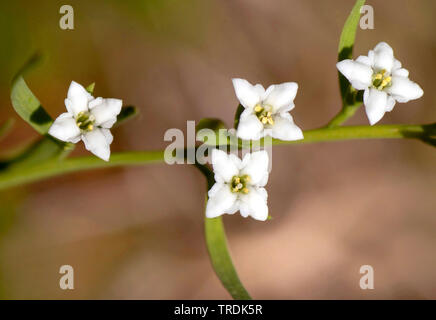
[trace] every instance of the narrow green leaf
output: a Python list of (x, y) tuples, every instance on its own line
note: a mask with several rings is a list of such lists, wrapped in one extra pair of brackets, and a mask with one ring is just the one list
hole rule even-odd
[[(342, 101), (342, 109), (327, 125), (328, 128), (332, 128), (341, 125), (348, 119), (352, 117), (362, 104), (362, 99), (361, 94), (352, 88), (348, 80), (339, 72), (338, 73), (339, 84)], [(345, 23), (340, 37), (338, 51), (338, 61), (352, 58), (356, 34), (360, 19), (360, 11), (366, 0), (357, 0)]]
[(120, 113), (117, 117), (117, 121), (114, 125), (114, 126), (118, 126), (129, 120), (133, 119), (138, 113), (137, 108), (133, 106), (123, 106)]
[(47, 133), (53, 121), (49, 114), (44, 109), (39, 101), (29, 88), (22, 77), (23, 76), (18, 76), (12, 84), (11, 97), (12, 104), (15, 110), (21, 117), (24, 120), (28, 123), (38, 132), (43, 135)]
[(239, 300), (251, 300), (250, 296), (242, 284), (233, 265), (227, 246), (227, 241), (221, 216), (213, 219), (205, 218), (205, 227), (206, 243), (213, 267), (217, 275), (224, 286), (233, 298)]
[(46, 134), (53, 121), (52, 119), (42, 106), (39, 101), (29, 88), (23, 78), (23, 75), (38, 64), (41, 60), (41, 54), (35, 54), (28, 60), (15, 76), (12, 82), (11, 95), (11, 101), (14, 108), (20, 117), (32, 126), (37, 131), (42, 135)]
[[(340, 38), (338, 50), (338, 61), (341, 61), (345, 59), (351, 59), (353, 54), (353, 48), (355, 40), (357, 28), (359, 24), (360, 16), (360, 11), (366, 0), (357, 0), (344, 25)], [(344, 101), (350, 89), (350, 85), (348, 81), (342, 74), (338, 73), (339, 77), (341, 95)]]
[(44, 137), (32, 144), (25, 150), (12, 160), (8, 162), (8, 166), (13, 167), (21, 167), (30, 165), (53, 158), (64, 158), (73, 148), (72, 144), (63, 142), (55, 139), (48, 135), (48, 131), (53, 122), (53, 120), (43, 107), (37, 98), (29, 88), (24, 80), (22, 75), (37, 63), (40, 59), (40, 55), (34, 55), (20, 70), (15, 77), (12, 83), (11, 94), (11, 98), (12, 104), (16, 112), (39, 133)]

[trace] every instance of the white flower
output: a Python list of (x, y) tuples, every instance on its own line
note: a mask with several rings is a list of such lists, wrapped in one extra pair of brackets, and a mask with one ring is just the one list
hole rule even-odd
[(116, 99), (104, 99), (100, 97), (95, 98), (87, 92), (85, 88), (76, 82), (72, 81), (70, 85), (65, 103), (68, 112), (61, 114), (54, 122), (49, 130), (49, 134), (58, 139), (63, 141), (76, 143), (83, 139), (86, 149), (107, 162), (110, 156), (110, 145), (114, 138), (109, 130), (117, 120), (117, 115), (121, 112), (122, 100)]
[(404, 103), (419, 98), (423, 95), (423, 91), (419, 85), (408, 79), (409, 74), (408, 70), (402, 68), (401, 62), (395, 59), (392, 48), (386, 42), (380, 42), (374, 49), (369, 51), (368, 56), (359, 56), (355, 61), (349, 59), (338, 62), (337, 65), (338, 70), (348, 79), (353, 87), (358, 90), (364, 90), (364, 103), (367, 116), (371, 125), (377, 123), (383, 116), (387, 112), (391, 112), (396, 102)]
[(289, 112), (295, 107), (294, 100), (299, 86), (294, 82), (290, 82), (269, 86), (266, 91), (261, 84), (251, 85), (247, 80), (241, 79), (233, 79), (233, 84), (237, 98), (245, 109), (240, 117), (237, 133), (238, 137), (245, 140), (258, 140), (266, 135), (270, 135), (274, 138), (282, 140), (296, 140), (303, 139), (303, 134), (300, 128), (294, 124), (293, 119)]
[(209, 198), (206, 209), (206, 217), (213, 218), (225, 214), (233, 214), (239, 210), (243, 217), (250, 216), (257, 220), (265, 221), (268, 217), (267, 196), (267, 191), (263, 188), (266, 184), (268, 179), (268, 168), (269, 158), (266, 151), (259, 151), (245, 155), (242, 161), (235, 155), (231, 154), (229, 155), (223, 151), (215, 149), (212, 152), (212, 163), (216, 182), (208, 193)]

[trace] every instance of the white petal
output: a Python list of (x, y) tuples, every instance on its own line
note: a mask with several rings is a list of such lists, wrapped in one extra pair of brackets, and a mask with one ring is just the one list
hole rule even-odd
[(289, 82), (276, 85), (271, 85), (272, 89), (267, 89), (269, 92), (268, 96), (265, 96), (264, 103), (273, 107), (273, 113), (277, 112), (280, 110), (285, 110), (290, 111), (294, 106), (294, 100), (296, 96), (298, 89), (298, 84), (294, 82)]
[(73, 114), (75, 116), (80, 112), (88, 111), (88, 102), (92, 100), (93, 98), (86, 90), (83, 86), (79, 84), (74, 81), (72, 81), (68, 90), (67, 99), (65, 99), (65, 104), (67, 109), (69, 113)]
[(236, 78), (232, 80), (233, 84), (236, 95), (241, 104), (246, 108), (252, 109), (257, 104), (261, 101), (261, 97), (263, 96), (262, 87), (258, 85), (254, 86), (250, 84), (247, 80)]
[(261, 151), (254, 152), (250, 154), (246, 154), (242, 162), (243, 166), (239, 174), (248, 174), (251, 178), (250, 184), (262, 187), (267, 183), (268, 177), (268, 173), (269, 157), (267, 151), (263, 150)]
[(235, 208), (235, 203), (237, 199), (237, 194), (231, 192), (229, 185), (224, 184), (220, 183), (216, 183), (208, 192), (209, 198), (206, 207), (206, 217), (210, 218), (214, 218), (226, 213), (232, 214), (236, 212), (238, 208)]
[(361, 55), (361, 56), (358, 57), (355, 61), (363, 64), (369, 67), (373, 66), (372, 65), (371, 59), (369, 57)]
[(378, 90), (374, 88), (365, 90), (364, 95), (364, 103), (367, 116), (371, 125), (373, 125), (379, 121), (383, 116), (385, 114), (388, 103), (387, 102), (388, 96), (386, 92)]
[(270, 85), (264, 92), (264, 93), (261, 98), (262, 101), (266, 99), (267, 96), (268, 98), (268, 96), (274, 89), (275, 85)]
[(388, 112), (392, 111), (396, 103), (396, 101), (392, 96), (388, 95), (386, 108), (386, 112)]
[(102, 127), (101, 131), (105, 137), (106, 138), (106, 142), (110, 145), (113, 141), (113, 136), (110, 131), (109, 129), (103, 128)]
[(98, 157), (106, 161), (108, 161), (110, 157), (110, 149), (109, 144), (107, 138), (100, 128), (95, 128), (93, 131), (87, 132), (82, 135), (82, 140), (84, 141), (86, 149), (93, 153)]
[(398, 60), (394, 58), (393, 69), (392, 67), (392, 72), (401, 68), (402, 67), (402, 63)]
[(75, 120), (70, 113), (63, 113), (56, 119), (50, 128), (48, 133), (54, 137), (58, 139), (63, 141), (76, 143), (80, 140), (80, 136), (81, 132), (77, 125)]
[(408, 78), (409, 76), (409, 71), (407, 69), (403, 68), (398, 68), (400, 69), (397, 69), (392, 72), (392, 76), (399, 77), (403, 77)]
[(102, 104), (104, 99), (102, 97), (98, 97), (94, 99), (90, 101), (89, 100), (88, 107), (90, 110), (99, 105)]
[(266, 92), (264, 87), (260, 84), (256, 84), (255, 86), (254, 84), (254, 89), (256, 90), (258, 94), (262, 101), (262, 97), (266, 96), (265, 95), (265, 91)]
[(257, 220), (264, 221), (268, 218), (267, 193), (264, 188), (250, 188), (248, 194), (240, 195), (240, 211), (242, 216), (245, 217), (250, 216)]
[(384, 42), (379, 42), (381, 43), (377, 44), (373, 51), (374, 52), (373, 61), (373, 66), (377, 71), (380, 70), (385, 69), (389, 74), (392, 70), (394, 65), (394, 59), (393, 50), (388, 44)]
[(233, 154), (229, 154), (228, 157), (231, 162), (232, 162), (237, 168), (239, 172), (242, 167), (242, 161), (237, 155)]
[(272, 125), (272, 137), (281, 140), (289, 141), (300, 140), (304, 138), (302, 130), (294, 124), (292, 116), (288, 113), (283, 113), (274, 118), (274, 125)]
[(237, 199), (232, 206), (228, 209), (226, 211), (227, 214), (233, 214), (237, 212), (238, 210), (239, 212), (240, 206), (240, 201), (241, 200)]
[(99, 125), (103, 128), (108, 128), (108, 129), (112, 128), (115, 123), (117, 122), (117, 118), (113, 118)]
[(258, 140), (264, 136), (264, 126), (257, 117), (252, 112), (250, 109), (246, 109), (241, 115), (236, 133), (238, 137), (244, 140)]
[(373, 72), (372, 68), (363, 63), (348, 59), (339, 62), (336, 64), (337, 68), (349, 81), (354, 88), (358, 90), (363, 90), (367, 88), (371, 85)]
[[(122, 100), (118, 99), (113, 99), (110, 98), (106, 99), (102, 99), (100, 104), (93, 106), (90, 112), (95, 116), (96, 120), (96, 125), (99, 126), (103, 124), (112, 124), (116, 121), (117, 115), (121, 112), (122, 104)], [(106, 126), (107, 129), (111, 127)]]
[(213, 149), (211, 158), (213, 169), (215, 176), (215, 180), (218, 182), (231, 182), (232, 177), (239, 174), (239, 169), (241, 161), (239, 158), (234, 155), (229, 155), (225, 152), (217, 149)]
[(226, 184), (221, 182), (216, 182), (211, 188), (208, 192), (208, 197), (211, 198), (215, 197), (215, 195), (222, 189), (220, 188)]
[(424, 93), (422, 89), (419, 85), (407, 78), (394, 76), (392, 78), (392, 85), (385, 90), (392, 95), (394, 99), (395, 99), (399, 102), (403, 103), (416, 99), (420, 98)]

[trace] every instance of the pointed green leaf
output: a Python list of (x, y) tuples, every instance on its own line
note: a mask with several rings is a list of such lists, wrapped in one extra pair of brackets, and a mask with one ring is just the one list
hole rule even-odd
[(12, 104), (15, 110), (21, 117), (24, 120), (28, 123), (38, 132), (43, 135), (47, 133), (53, 121), (49, 114), (44, 109), (39, 101), (29, 88), (22, 77), (20, 76), (15, 79), (12, 86), (11, 97)]
[(23, 78), (22, 74), (26, 72), (38, 62), (40, 57), (39, 55), (34, 55), (20, 70), (15, 77), (12, 83), (11, 94), (11, 98), (12, 104), (16, 112), (39, 133), (44, 137), (33, 143), (21, 153), (8, 163), (8, 166), (15, 167), (21, 167), (44, 161), (48, 159), (65, 157), (73, 148), (72, 144), (60, 141), (48, 135), (48, 131), (53, 122), (53, 120), (43, 107), (38, 99), (29, 88)]
[(39, 101), (29, 88), (23, 78), (23, 75), (36, 65), (41, 59), (41, 55), (35, 53), (19, 71), (14, 78), (12, 82), (11, 95), (11, 101), (14, 108), (20, 117), (28, 123), (38, 132), (43, 135), (47, 133), (53, 121), (52, 119), (42, 106)]

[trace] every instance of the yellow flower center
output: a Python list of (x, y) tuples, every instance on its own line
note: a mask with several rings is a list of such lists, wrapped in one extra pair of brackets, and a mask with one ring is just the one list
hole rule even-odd
[(248, 184), (251, 180), (251, 177), (248, 175), (243, 175), (241, 176), (234, 176), (231, 181), (230, 186), (231, 191), (234, 193), (240, 193), (247, 194), (249, 193)]
[(272, 116), (271, 108), (266, 107), (259, 104), (258, 104), (254, 107), (254, 111), (256, 115), (261, 122), (262, 124), (266, 125), (268, 124), (273, 125), (274, 123)]
[(88, 132), (93, 130), (94, 128), (95, 118), (90, 112), (86, 111), (81, 111), (83, 112), (78, 113), (76, 117), (76, 123), (80, 130)]
[(387, 75), (386, 74), (386, 70), (384, 69), (373, 75), (372, 79), (373, 81), (372, 83), (374, 88), (379, 89), (377, 90), (382, 90), (391, 85), (392, 77)]

